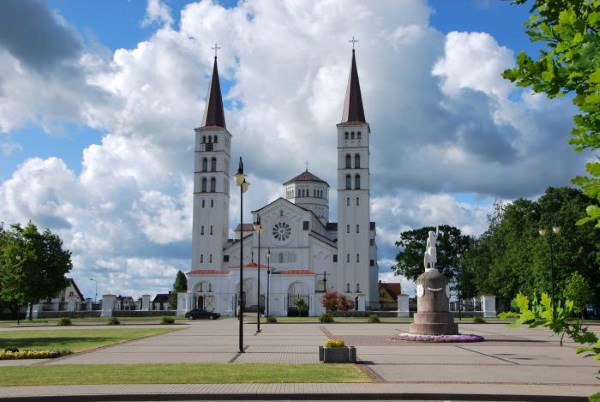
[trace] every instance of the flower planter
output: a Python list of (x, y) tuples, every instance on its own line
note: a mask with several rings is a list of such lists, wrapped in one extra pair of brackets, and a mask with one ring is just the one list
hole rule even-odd
[(325, 363), (356, 363), (356, 349), (354, 346), (346, 347), (348, 346), (340, 347), (327, 347), (319, 346), (319, 360)]

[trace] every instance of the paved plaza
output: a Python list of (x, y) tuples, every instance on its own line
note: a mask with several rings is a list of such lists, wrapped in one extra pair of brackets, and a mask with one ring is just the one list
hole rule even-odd
[(504, 324), (459, 323), (460, 333), (482, 335), (487, 341), (480, 343), (428, 344), (393, 341), (393, 335), (408, 331), (409, 323), (261, 324), (262, 333), (256, 334), (256, 324), (245, 323), (245, 353), (238, 353), (238, 322), (232, 318), (214, 321), (196, 321), (187, 323), (178, 331), (52, 360), (4, 361), (0, 365), (29, 364), (57, 365), (62, 364), (207, 363), (224, 363), (233, 364), (256, 363), (299, 364), (318, 363), (318, 347), (329, 337), (342, 337), (348, 345), (356, 345), (359, 364), (373, 379), (372, 383), (341, 384), (233, 384), (58, 386), (0, 388), (0, 399), (57, 400), (167, 400), (253, 399), (257, 400), (330, 399), (491, 400), (546, 400), (565, 401), (586, 400), (587, 396), (600, 391), (600, 382), (595, 376), (600, 368), (600, 363), (592, 358), (585, 358), (575, 353), (576, 345), (568, 341), (560, 348), (558, 338), (546, 329), (509, 328)]

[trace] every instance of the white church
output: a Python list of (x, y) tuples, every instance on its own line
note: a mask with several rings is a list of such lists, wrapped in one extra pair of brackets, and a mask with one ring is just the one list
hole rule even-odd
[[(201, 127), (195, 129), (194, 199), (193, 206), (193, 253), (191, 270), (187, 272), (188, 292), (178, 294), (178, 315), (197, 307), (226, 315), (236, 315), (240, 291), (240, 250), (243, 249), (243, 283), (242, 304), (244, 311), (260, 311), (273, 316), (283, 316), (297, 312), (298, 299), (303, 299), (309, 316), (322, 314), (321, 298), (327, 292), (336, 291), (354, 302), (356, 310), (363, 311), (378, 308), (378, 272), (375, 222), (370, 221), (370, 195), (369, 150), (370, 126), (365, 119), (354, 48), (341, 122), (337, 124), (338, 174), (337, 186), (338, 212), (337, 222), (329, 221), (329, 184), (307, 170), (284, 182), (281, 197), (262, 207), (252, 211), (253, 223), (238, 224), (233, 240), (229, 238), (230, 172), (232, 134), (226, 128), (216, 56), (214, 62), (211, 84)], [(258, 221), (262, 230), (255, 230)]]

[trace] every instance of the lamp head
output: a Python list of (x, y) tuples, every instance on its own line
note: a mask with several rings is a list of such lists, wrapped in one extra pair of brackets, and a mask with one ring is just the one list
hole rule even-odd
[[(248, 190), (249, 184), (250, 183), (246, 182), (245, 177), (244, 179), (242, 175), (243, 182), (242, 180), (240, 187), (241, 187), (241, 192), (244, 193)], [(236, 179), (237, 181), (237, 178)]]
[(547, 231), (547, 229), (545, 228), (539, 228), (539, 230), (538, 231), (541, 236), (542, 236), (546, 235)]
[(254, 224), (254, 230), (259, 233), (262, 232), (262, 228), (260, 220), (260, 215), (257, 215), (257, 220)]
[(234, 175), (235, 181), (236, 179), (236, 184), (237, 186), (241, 186), (244, 180), (244, 174), (242, 157), (240, 156), (239, 164), (238, 166), (238, 170)]

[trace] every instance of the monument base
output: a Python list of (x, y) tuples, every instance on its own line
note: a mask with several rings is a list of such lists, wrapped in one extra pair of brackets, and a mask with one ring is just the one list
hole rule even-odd
[(429, 335), (458, 335), (458, 325), (453, 322), (453, 318), (451, 314), (446, 312), (423, 312), (414, 314), (414, 322), (410, 325), (409, 330), (410, 334)]
[(414, 321), (410, 326), (409, 331), (411, 334), (426, 335), (458, 335), (458, 325), (454, 323), (452, 315), (448, 310), (449, 303), (447, 292), (447, 278), (436, 269), (429, 269), (417, 278), (417, 312), (414, 316)]

